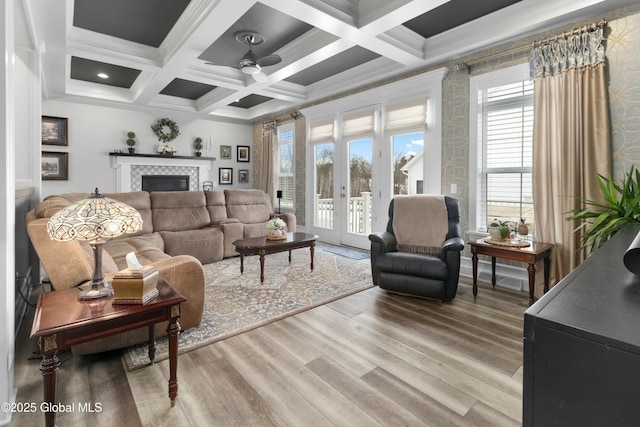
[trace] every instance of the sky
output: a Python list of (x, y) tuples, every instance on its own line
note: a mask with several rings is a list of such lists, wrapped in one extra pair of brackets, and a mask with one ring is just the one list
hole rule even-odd
[[(394, 137), (394, 158), (399, 154), (414, 155), (422, 150), (424, 145), (423, 132), (400, 135)], [(358, 155), (369, 161), (372, 161), (371, 144), (372, 146), (371, 139), (365, 139), (361, 140), (352, 141), (350, 147), (352, 156), (354, 155)]]

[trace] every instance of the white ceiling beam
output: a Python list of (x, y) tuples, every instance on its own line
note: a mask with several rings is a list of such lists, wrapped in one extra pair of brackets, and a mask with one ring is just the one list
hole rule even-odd
[(373, 35), (381, 34), (431, 10), (436, 8), (448, 2), (450, 0), (424, 0), (420, 1), (404, 0), (394, 0), (392, 1), (364, 2), (360, 3), (360, 14), (359, 25), (360, 29)]
[(68, 31), (66, 51), (68, 55), (90, 59), (96, 61), (142, 70), (159, 70), (162, 65), (162, 59), (157, 48), (121, 39), (111, 36), (76, 27), (73, 27)]
[(162, 69), (155, 77), (143, 90), (136, 94), (136, 104), (145, 104), (149, 102), (180, 73), (186, 64), (194, 63), (202, 52), (217, 39), (238, 19), (255, 4), (257, 0), (219, 0), (214, 2), (205, 0), (194, 0), (187, 7), (159, 49), (163, 56), (164, 63)]
[(422, 54), (418, 57), (407, 50), (402, 49), (395, 45), (379, 39), (373, 35), (363, 31), (325, 12), (300, 1), (262, 0), (261, 2), (269, 6), (286, 14), (345, 40), (386, 57), (402, 64), (410, 66), (415, 65), (422, 60)]

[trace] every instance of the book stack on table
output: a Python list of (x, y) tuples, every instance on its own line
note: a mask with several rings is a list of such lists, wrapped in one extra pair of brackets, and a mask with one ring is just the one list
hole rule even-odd
[(115, 274), (112, 282), (112, 286), (114, 290), (114, 297), (113, 304), (145, 304), (153, 299), (158, 295), (158, 291), (156, 287), (159, 276), (159, 270), (154, 266), (145, 266), (140, 270), (132, 270), (128, 268)]

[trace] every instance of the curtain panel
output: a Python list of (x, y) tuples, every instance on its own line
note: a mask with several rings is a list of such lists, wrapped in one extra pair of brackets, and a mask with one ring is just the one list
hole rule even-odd
[(584, 207), (582, 200), (586, 199), (603, 201), (596, 178), (598, 174), (609, 176), (611, 168), (611, 150), (606, 77), (605, 65), (604, 24), (599, 23), (534, 44), (530, 57), (531, 74), (534, 79), (533, 184), (533, 191), (537, 236), (538, 240), (555, 244), (552, 278), (556, 281), (565, 276), (584, 260), (586, 253), (579, 251), (582, 234), (573, 230), (577, 224), (567, 222), (565, 218), (575, 210)]
[(272, 203), (274, 203), (275, 191), (275, 172), (274, 165), (277, 153), (277, 123), (273, 121), (269, 122), (263, 123), (262, 130), (262, 149), (261, 168), (262, 174), (260, 182), (260, 188), (272, 198)]

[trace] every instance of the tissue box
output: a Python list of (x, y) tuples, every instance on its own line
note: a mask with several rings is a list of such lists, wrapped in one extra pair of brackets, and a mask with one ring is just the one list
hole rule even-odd
[(159, 294), (156, 287), (159, 276), (159, 270), (154, 266), (145, 266), (140, 270), (132, 270), (128, 269), (122, 270), (115, 274), (112, 283), (114, 294), (113, 304), (144, 304), (150, 301)]

